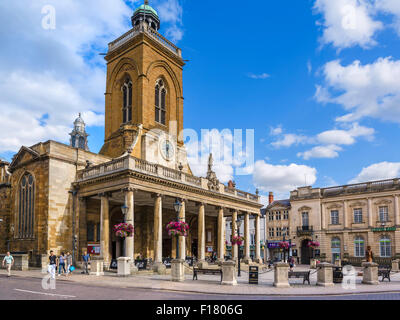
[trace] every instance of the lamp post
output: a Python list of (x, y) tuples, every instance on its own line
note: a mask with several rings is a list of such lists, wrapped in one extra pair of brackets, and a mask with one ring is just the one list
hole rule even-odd
[[(128, 213), (129, 209), (129, 208), (125, 203), (123, 204), (125, 205), (121, 206), (121, 210), (123, 215), (123, 222), (126, 223), (126, 217)], [(123, 243), (123, 255), (125, 258), (126, 254), (126, 238), (124, 238)]]
[[(242, 276), (241, 275), (241, 271), (240, 266), (241, 256), (240, 245), (238, 243), (236, 244), (238, 247), (238, 277)], [(242, 220), (239, 216), (239, 218), (236, 222), (237, 228), (237, 235), (239, 239), (240, 237), (240, 228), (242, 224)]]
[[(174, 205), (173, 204), (176, 214), (176, 221), (179, 222), (180, 222), (180, 218), (179, 215), (182, 205), (182, 204), (177, 197)], [(179, 248), (179, 237), (177, 234), (176, 243), (176, 259), (180, 259)]]

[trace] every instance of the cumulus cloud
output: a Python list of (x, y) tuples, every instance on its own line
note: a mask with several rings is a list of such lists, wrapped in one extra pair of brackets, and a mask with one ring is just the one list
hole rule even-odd
[(174, 42), (180, 41), (183, 38), (184, 32), (182, 27), (183, 23), (182, 19), (183, 13), (183, 9), (181, 5), (179, 0), (164, 0), (162, 1), (160, 0), (155, 3), (155, 7), (163, 23), (167, 23), (169, 24), (166, 30), (166, 36)]
[(305, 136), (301, 135), (293, 134), (283, 134), (281, 138), (280, 138), (276, 141), (272, 142), (271, 145), (276, 148), (289, 147), (296, 145), (308, 143), (309, 138)]
[(274, 192), (278, 193), (277, 197), (286, 197), (289, 192), (300, 186), (304, 186), (305, 183), (312, 185), (316, 182), (317, 176), (317, 169), (308, 166), (295, 164), (293, 163), (289, 165), (274, 165), (261, 160), (254, 163), (253, 182), (255, 186), (264, 192), (274, 191)]
[(366, 0), (316, 0), (314, 6), (315, 12), (320, 14), (324, 17), (320, 23), (323, 29), (323, 34), (320, 40), (324, 44), (331, 44), (338, 49), (353, 47), (357, 45), (364, 48), (368, 48), (377, 45), (374, 37), (377, 32), (383, 28), (382, 22), (375, 20), (374, 17), (375, 9), (371, 2)]
[(364, 168), (362, 170), (356, 177), (348, 183), (352, 184), (377, 180), (382, 180), (396, 178), (400, 177), (400, 162), (380, 162), (382, 163), (377, 163)]
[(339, 154), (338, 152), (343, 150), (340, 146), (334, 145), (329, 145), (325, 146), (317, 146), (307, 151), (298, 153), (297, 155), (298, 157), (302, 157), (303, 159), (308, 160), (312, 158), (336, 158), (340, 155)]
[(317, 101), (324, 103), (335, 103), (341, 105), (349, 112), (336, 120), (343, 122), (350, 122), (357, 121), (365, 117), (370, 117), (392, 122), (400, 123), (400, 80), (400, 60), (395, 60), (391, 57), (381, 58), (370, 64), (362, 65), (360, 61), (354, 61), (351, 65), (343, 66), (339, 60), (332, 61), (323, 66), (323, 71), (325, 86), (317, 88), (316, 97)]

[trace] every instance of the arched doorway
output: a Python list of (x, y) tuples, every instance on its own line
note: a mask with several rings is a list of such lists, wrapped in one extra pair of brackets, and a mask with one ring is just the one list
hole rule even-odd
[(308, 247), (309, 239), (304, 239), (301, 244), (301, 264), (308, 265), (310, 264), (311, 256), (311, 249), (312, 248)]

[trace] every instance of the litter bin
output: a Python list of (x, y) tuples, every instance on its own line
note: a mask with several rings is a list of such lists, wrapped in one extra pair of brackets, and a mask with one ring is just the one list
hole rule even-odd
[(259, 267), (257, 266), (249, 266), (249, 284), (258, 284), (259, 280)]

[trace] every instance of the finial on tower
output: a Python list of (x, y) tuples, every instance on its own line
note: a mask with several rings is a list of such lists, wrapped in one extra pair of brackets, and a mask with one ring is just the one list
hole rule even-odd
[(149, 0), (145, 0), (144, 3), (145, 1), (145, 5), (149, 5)]

